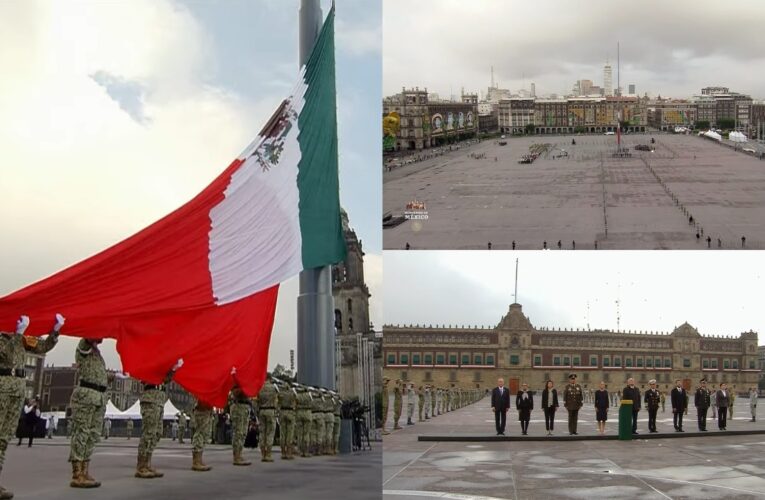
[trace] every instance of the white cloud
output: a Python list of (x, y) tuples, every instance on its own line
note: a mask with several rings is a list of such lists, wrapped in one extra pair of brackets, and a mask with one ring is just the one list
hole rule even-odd
[(337, 49), (351, 56), (358, 57), (375, 56), (381, 54), (382, 44), (382, 28), (379, 23), (353, 24), (342, 19), (338, 18), (336, 24), (336, 45)]

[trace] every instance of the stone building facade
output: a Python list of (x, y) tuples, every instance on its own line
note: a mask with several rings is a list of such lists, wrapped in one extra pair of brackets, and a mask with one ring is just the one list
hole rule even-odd
[(391, 379), (400, 379), (418, 384), (428, 383), (443, 387), (452, 385), (485, 390), (494, 387), (498, 377), (503, 377), (512, 393), (516, 393), (520, 383), (527, 382), (532, 390), (540, 390), (548, 378), (558, 385), (564, 384), (570, 372), (578, 373), (578, 382), (585, 388), (596, 388), (601, 379), (613, 390), (623, 387), (627, 378), (634, 377), (639, 387), (646, 388), (650, 379), (656, 379), (661, 389), (670, 389), (676, 379), (681, 379), (687, 388), (695, 387), (703, 375), (714, 386), (726, 381), (733, 390), (744, 392), (758, 381), (757, 352), (757, 334), (751, 331), (742, 333), (737, 337), (704, 336), (686, 322), (669, 333), (598, 330), (556, 330), (536, 328), (524, 314), (520, 304), (511, 304), (507, 313), (494, 328), (413, 326), (384, 325), (384, 374)]

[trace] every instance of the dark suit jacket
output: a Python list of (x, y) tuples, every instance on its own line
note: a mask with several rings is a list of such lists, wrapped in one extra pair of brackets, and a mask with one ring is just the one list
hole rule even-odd
[(522, 398), (523, 392), (519, 391), (516, 397), (516, 409), (519, 410), (525, 410), (523, 409), (533, 410), (534, 406), (532, 393), (529, 391), (526, 393), (528, 397), (525, 400)]
[(725, 393), (727, 395), (723, 396), (722, 390), (718, 390), (716, 396), (716, 403), (719, 408), (727, 408), (730, 404), (730, 390), (726, 390)]
[[(542, 390), (542, 407), (543, 409), (548, 407), (548, 392), (546, 388)], [(553, 400), (552, 405), (555, 409), (559, 406), (558, 401), (557, 390), (553, 388), (551, 392), (552, 392), (552, 398)]]
[(671, 392), (671, 402), (672, 408), (677, 410), (684, 411), (687, 409), (687, 403), (688, 401), (687, 396), (687, 392), (683, 389), (678, 389), (676, 386)]
[(608, 392), (606, 390), (600, 391), (602, 390), (595, 390), (594, 404), (597, 409), (607, 409), (610, 405)]
[(628, 399), (633, 401), (633, 412), (638, 411), (641, 407), (641, 402), (640, 391), (636, 385), (633, 389), (626, 385), (622, 392), (622, 399)]
[(492, 401), (491, 406), (497, 411), (507, 411), (510, 406), (510, 396), (509, 391), (507, 387), (503, 387), (503, 392), (500, 396), (500, 389), (497, 387), (495, 387), (492, 392)]

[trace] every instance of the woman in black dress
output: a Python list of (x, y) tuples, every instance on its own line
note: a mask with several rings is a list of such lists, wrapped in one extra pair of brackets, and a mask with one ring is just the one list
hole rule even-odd
[(552, 380), (547, 380), (545, 389), (542, 392), (542, 407), (545, 417), (545, 424), (548, 436), (553, 434), (555, 412), (559, 405), (558, 402), (557, 390), (553, 388), (554, 384)]
[(598, 430), (601, 435), (605, 434), (605, 425), (607, 418), (607, 414), (609, 406), (609, 396), (604, 382), (600, 382), (599, 389), (595, 391), (594, 405), (596, 409), (596, 417), (598, 425)]

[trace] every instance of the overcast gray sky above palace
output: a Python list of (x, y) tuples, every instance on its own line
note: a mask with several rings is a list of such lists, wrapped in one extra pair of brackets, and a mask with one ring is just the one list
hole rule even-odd
[(384, 324), (467, 325), (496, 326), (514, 299), (515, 260), (519, 258), (518, 301), (534, 327), (587, 329), (617, 329), (617, 310), (621, 329), (669, 332), (686, 321), (698, 329), (702, 335), (738, 336), (741, 332), (752, 330), (765, 335), (765, 314), (761, 301), (763, 287), (762, 258), (758, 252), (647, 251), (387, 251), (383, 273)]
[(617, 41), (621, 42), (621, 84), (626, 94), (629, 84), (635, 84), (637, 93), (677, 97), (689, 97), (700, 92), (701, 87), (721, 85), (763, 100), (765, 92), (765, 54), (757, 42), (765, 17), (765, 3), (758, 0), (742, 0), (734, 3), (681, 0), (670, 2), (651, 0), (629, 2), (545, 0), (530, 1), (490, 0), (467, 2), (460, 0), (386, 0), (383, 15), (383, 95), (399, 93), (402, 86), (427, 88), (443, 97), (459, 94), (462, 86), (469, 92), (486, 91), (490, 81), (490, 65), (495, 67), (495, 78), (500, 87), (515, 91), (535, 83), (537, 96), (570, 93), (575, 80), (588, 79), (598, 86), (603, 86), (603, 67), (608, 57), (613, 68), (613, 86), (617, 84)]

